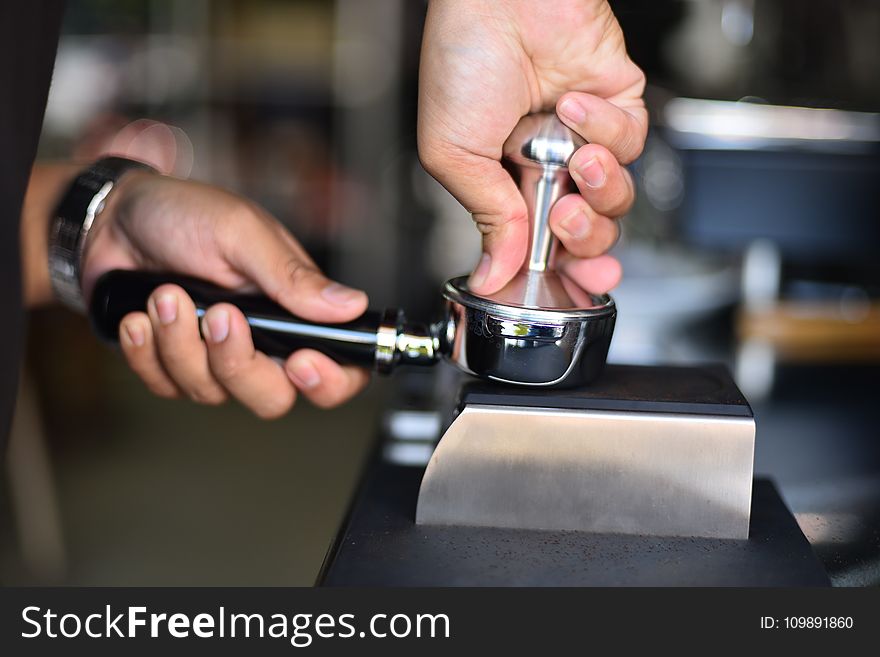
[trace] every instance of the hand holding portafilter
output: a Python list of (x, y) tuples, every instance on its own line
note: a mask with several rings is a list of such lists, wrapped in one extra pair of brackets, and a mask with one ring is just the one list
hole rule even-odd
[(347, 324), (318, 324), (298, 319), (264, 296), (238, 295), (200, 280), (161, 273), (115, 271), (105, 274), (95, 286), (90, 311), (96, 331), (107, 340), (117, 340), (119, 323), (129, 312), (143, 310), (151, 291), (165, 283), (177, 283), (191, 296), (200, 315), (215, 303), (228, 302), (238, 306), (246, 316), (257, 349), (272, 356), (285, 357), (299, 348), (314, 348), (341, 362), (366, 366), (387, 372), (399, 364), (431, 365), (443, 357), (469, 373), (497, 382), (536, 386), (573, 386), (588, 382), (600, 372), (605, 361), (616, 314), (614, 303), (607, 295), (591, 296), (572, 285), (567, 289), (551, 265), (555, 240), (548, 226), (549, 210), (570, 184), (567, 161), (582, 142), (551, 113), (525, 116), (504, 145), (505, 159), (519, 170), (520, 187), (529, 209), (531, 233), (529, 255), (521, 271), (500, 292), (480, 297), (468, 289), (466, 276), (453, 279), (445, 284), (446, 313), (443, 320), (428, 327), (406, 323), (401, 311), (369, 312)]

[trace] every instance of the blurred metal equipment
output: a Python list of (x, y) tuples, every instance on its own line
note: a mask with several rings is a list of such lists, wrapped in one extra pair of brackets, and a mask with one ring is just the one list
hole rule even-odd
[[(804, 259), (813, 262), (833, 262), (843, 257), (852, 261), (873, 262), (880, 247), (880, 224), (875, 219), (880, 196), (880, 114), (682, 98), (669, 100), (663, 111), (663, 135), (678, 151), (683, 165), (685, 192), (678, 214), (683, 238), (692, 245), (728, 251), (740, 250), (759, 237), (774, 242), (784, 258)], [(827, 230), (832, 217), (835, 230)]]
[(733, 307), (739, 298), (739, 270), (730, 257), (718, 257), (671, 245), (651, 247), (645, 243), (628, 242), (616, 252), (626, 275), (613, 293), (619, 310), (614, 339), (609, 354), (609, 362), (637, 364), (690, 364), (718, 360), (724, 358), (693, 339), (693, 327)]
[(877, 362), (880, 344), (876, 327), (876, 302), (871, 300), (870, 286), (858, 283), (876, 277), (876, 254), (880, 246), (880, 224), (875, 220), (880, 198), (880, 114), (743, 102), (674, 98), (664, 105), (661, 133), (677, 153), (683, 189), (677, 217), (681, 239), (692, 246), (732, 254), (742, 252), (742, 304), (736, 325), (736, 369), (738, 382), (754, 400), (771, 394), (777, 363)]
[(674, 98), (664, 108), (665, 124), (676, 133), (676, 144), (686, 148), (729, 150), (777, 150), (787, 147), (798, 149), (851, 153), (868, 152), (880, 141), (880, 115), (872, 113), (852, 112), (831, 109), (777, 106), (752, 102), (736, 102), (683, 98)]
[[(781, 255), (773, 242), (766, 240), (756, 240), (747, 249), (743, 257), (742, 276), (742, 312), (747, 314), (762, 313), (772, 308), (778, 300), (781, 289), (782, 265)], [(753, 398), (764, 399), (771, 393), (775, 374), (775, 353), (771, 344), (766, 340), (756, 336), (742, 336), (737, 346), (735, 373), (740, 386)]]

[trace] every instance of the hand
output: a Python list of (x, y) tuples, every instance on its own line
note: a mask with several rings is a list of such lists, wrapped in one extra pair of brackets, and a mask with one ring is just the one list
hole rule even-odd
[(647, 131), (647, 114), (642, 97), (645, 81), (642, 71), (628, 58), (620, 28), (606, 0), (431, 0), (424, 34), (420, 75), (418, 139), (420, 155), (425, 168), (470, 211), (483, 235), (483, 257), (471, 277), (470, 286), (478, 293), (489, 294), (503, 287), (523, 265), (528, 247), (528, 220), (525, 203), (509, 173), (500, 165), (503, 144), (523, 115), (554, 108), (562, 121), (589, 142), (573, 155), (569, 168), (581, 194), (566, 195), (555, 204), (549, 219), (551, 228), (564, 246), (556, 265), (589, 292), (602, 293), (618, 284), (621, 273), (619, 262), (604, 254), (617, 240), (619, 228), (614, 219), (628, 212), (634, 199), (634, 183), (623, 165), (633, 161), (642, 151)]
[[(340, 322), (354, 319), (367, 308), (366, 294), (327, 280), (295, 239), (263, 209), (241, 198), (210, 186), (142, 172), (130, 172), (120, 181), (88, 236), (83, 264), (83, 289), (87, 300), (99, 275), (111, 269), (142, 269), (172, 271), (202, 278), (234, 290), (260, 290), (296, 315), (313, 321)], [(295, 402), (297, 388), (318, 406), (331, 408), (357, 393), (369, 381), (366, 370), (341, 366), (317, 351), (299, 350), (282, 365), (255, 350), (244, 314), (231, 304), (218, 304), (207, 310), (200, 327), (192, 300), (178, 285), (163, 285), (150, 296), (146, 312), (130, 313), (120, 324), (120, 346), (130, 366), (156, 395), (173, 398), (183, 395), (201, 403), (220, 404), (232, 395), (261, 417), (270, 418), (285, 414)]]

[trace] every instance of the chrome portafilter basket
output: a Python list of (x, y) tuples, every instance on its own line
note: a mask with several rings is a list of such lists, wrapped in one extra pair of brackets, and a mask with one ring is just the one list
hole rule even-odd
[(92, 322), (99, 335), (111, 341), (117, 340), (120, 321), (130, 312), (144, 310), (148, 296), (161, 284), (178, 283), (192, 298), (200, 315), (217, 302), (237, 304), (248, 320), (256, 348), (272, 356), (285, 357), (299, 348), (313, 348), (341, 362), (369, 366), (386, 373), (401, 364), (430, 365), (444, 358), (469, 374), (500, 383), (530, 386), (567, 387), (588, 383), (602, 371), (610, 344), (616, 315), (615, 302), (607, 295), (591, 295), (563, 279), (552, 266), (556, 241), (547, 223), (552, 206), (573, 185), (567, 168), (571, 156), (584, 142), (550, 113), (529, 115), (522, 119), (504, 145), (504, 160), (518, 180), (530, 217), (530, 241), (528, 257), (523, 267), (505, 287), (491, 295), (478, 295), (469, 289), (467, 277), (452, 278), (444, 285), (445, 311), (443, 319), (427, 326), (407, 322), (401, 310), (369, 311), (355, 321), (343, 324), (321, 324), (300, 320), (264, 296), (239, 295), (197, 279), (160, 273), (116, 270), (106, 274), (97, 282), (90, 306)]

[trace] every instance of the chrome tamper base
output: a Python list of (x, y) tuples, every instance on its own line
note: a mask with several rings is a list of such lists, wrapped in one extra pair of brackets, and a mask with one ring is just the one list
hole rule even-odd
[(527, 386), (566, 387), (587, 384), (602, 372), (617, 316), (614, 301), (607, 295), (591, 295), (560, 276), (552, 267), (553, 253), (557, 245), (548, 223), (551, 206), (572, 187), (567, 165), (574, 152), (585, 142), (560, 122), (554, 113), (528, 115), (518, 125), (504, 146), (504, 157), (518, 174), (520, 190), (526, 202), (530, 221), (530, 241), (528, 257), (523, 267), (505, 287), (493, 294), (480, 296), (469, 289), (466, 277), (453, 278), (446, 283), (443, 293), (447, 303), (446, 357), (466, 371), (494, 381)]

